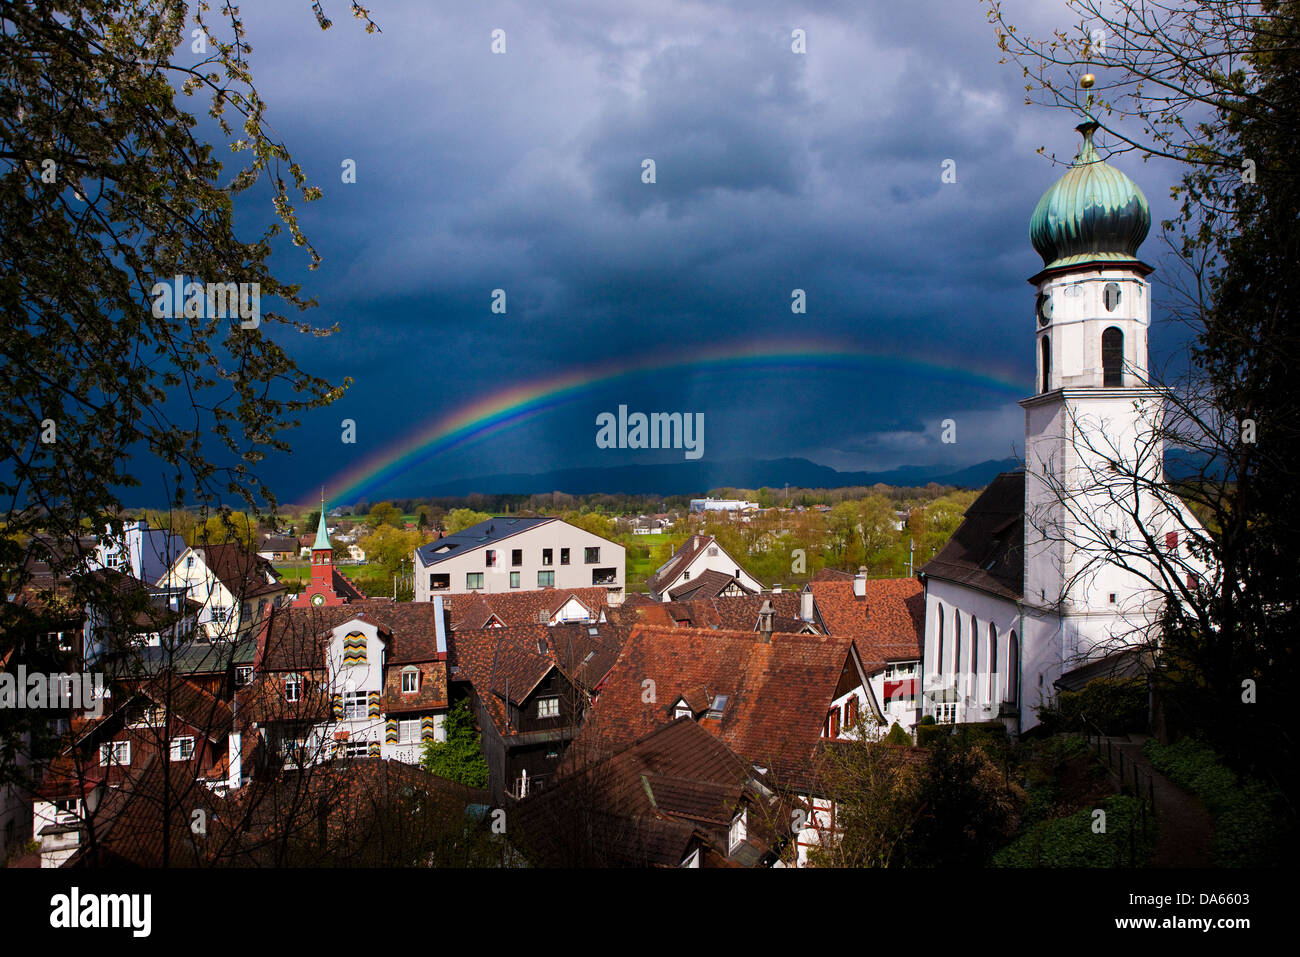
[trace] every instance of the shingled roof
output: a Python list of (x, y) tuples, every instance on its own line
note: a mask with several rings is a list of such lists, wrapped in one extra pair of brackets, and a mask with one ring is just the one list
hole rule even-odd
[(672, 582), (700, 551), (716, 541), (712, 536), (696, 534), (686, 541), (671, 558), (652, 574), (646, 583), (650, 592), (659, 593), (663, 587)]
[(613, 617), (630, 625), (639, 623), (680, 627), (717, 629), (741, 631), (753, 631), (758, 628), (759, 613), (765, 601), (771, 601), (775, 613), (774, 630), (795, 633), (803, 629), (806, 624), (799, 617), (799, 596), (797, 591), (756, 594), (632, 604), (625, 603)]
[(809, 762), (822, 731), (824, 717), (852, 653), (851, 637), (773, 633), (768, 642), (752, 631), (705, 630), (637, 625), (632, 631), (615, 666), (607, 676), (580, 739), (589, 752), (613, 750), (672, 720), (675, 702), (694, 689), (703, 689), (710, 700), (726, 694), (727, 704), (716, 727), (721, 740), (747, 760), (792, 780), (807, 773)]
[(919, 570), (923, 575), (964, 585), (1004, 598), (1019, 600), (1023, 597), (1024, 559), (1023, 553), (1024, 529), (1025, 472), (1000, 473), (968, 509), (962, 522), (943, 549)]
[(542, 614), (547, 621), (574, 597), (596, 618), (608, 605), (608, 591), (604, 586), (574, 588), (552, 588), (484, 594), (479, 593), (442, 596), (455, 631), (468, 631), (486, 628), (494, 617), (502, 623), (503, 628), (543, 623)]
[(827, 633), (853, 638), (867, 670), (874, 670), (889, 661), (921, 658), (923, 644), (925, 603), (923, 586), (915, 578), (898, 579), (868, 579), (863, 582), (864, 597), (855, 596), (853, 581), (833, 580), (814, 581), (810, 584), (817, 614)]
[(392, 664), (438, 660), (437, 631), (438, 603), (395, 602), (387, 599), (370, 599), (337, 606), (311, 607), (281, 607), (268, 614), (261, 627), (258, 637), (260, 659), (257, 666), (262, 670), (278, 671), (309, 670), (322, 667), (325, 648), (331, 631), (345, 622), (362, 617), (387, 629), (393, 635), (388, 647), (388, 660)]
[(709, 569), (692, 579), (685, 582), (669, 592), (670, 599), (675, 600), (697, 598), (716, 598), (733, 585), (749, 595), (754, 591), (746, 587), (733, 575), (713, 569)]
[(208, 569), (231, 593), (243, 600), (280, 591), (285, 588), (278, 573), (269, 561), (235, 543), (225, 543), (214, 545), (195, 545), (192, 550), (199, 553)]
[[(511, 839), (534, 866), (679, 866), (696, 846), (707, 845), (734, 867), (768, 860), (766, 843), (751, 839), (731, 853), (728, 846), (728, 827), (738, 808), (748, 801), (764, 807), (773, 798), (753, 769), (724, 743), (687, 717), (653, 730), (591, 764), (570, 770), (545, 790), (520, 802), (511, 812)], [(759, 815), (751, 823), (751, 832), (761, 832)]]

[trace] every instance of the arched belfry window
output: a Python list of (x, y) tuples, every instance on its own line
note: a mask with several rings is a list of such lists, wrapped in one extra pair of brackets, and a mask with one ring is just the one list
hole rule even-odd
[(1044, 335), (1041, 340), (1041, 355), (1042, 379), (1041, 392), (1045, 393), (1049, 391), (1051, 360), (1051, 354), (1049, 338)]
[(1124, 350), (1124, 336), (1122, 330), (1116, 327), (1109, 327), (1102, 332), (1102, 361), (1104, 378), (1103, 383), (1104, 387), (1121, 387), (1123, 383), (1122, 373)]

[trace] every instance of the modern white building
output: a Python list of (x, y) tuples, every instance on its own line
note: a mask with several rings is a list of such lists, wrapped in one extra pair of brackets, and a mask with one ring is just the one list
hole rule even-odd
[(690, 504), (690, 510), (697, 513), (718, 511), (739, 513), (759, 510), (760, 506), (756, 503), (742, 500), (732, 500), (706, 498), (702, 499), (691, 499)]
[(426, 544), (414, 551), (415, 602), (428, 602), (436, 595), (474, 593), (487, 594), (555, 588), (606, 587), (611, 605), (621, 604), (625, 590), (625, 547), (555, 518), (496, 517)]
[(1002, 719), (1016, 732), (1038, 724), (1035, 708), (1055, 697), (1057, 680), (1102, 661), (1134, 662), (1128, 651), (1154, 637), (1163, 594), (1149, 584), (1168, 572), (1156, 570), (1156, 551), (1165, 549), (1187, 576), (1206, 571), (1187, 551), (1186, 532), (1200, 528), (1180, 502), (1166, 506), (1138, 487), (1163, 478), (1163, 448), (1158, 433), (1163, 407), (1162, 392), (1148, 383), (1149, 267), (1135, 257), (1151, 223), (1144, 194), (1128, 177), (1099, 158), (1092, 141), (1096, 122), (1079, 126), (1084, 142), (1069, 171), (1043, 195), (1031, 221), (1031, 238), (1045, 268), (1029, 280), (1038, 293), (1034, 325), (1037, 394), (1021, 401), (1026, 421), (1026, 471), (1000, 474), (974, 504), (946, 547), (921, 569), (926, 591), (924, 710), (942, 722)]

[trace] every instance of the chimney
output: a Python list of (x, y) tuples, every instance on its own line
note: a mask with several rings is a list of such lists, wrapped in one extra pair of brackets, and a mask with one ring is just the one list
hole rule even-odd
[(865, 598), (865, 587), (867, 578), (865, 566), (860, 566), (857, 574), (855, 575), (853, 585), (855, 598)]
[(771, 590), (772, 594), (780, 594), (783, 587), (779, 584), (774, 584)]
[(813, 621), (813, 595), (810, 589), (805, 589), (800, 595), (800, 618), (807, 623)]
[(770, 642), (774, 627), (774, 610), (770, 599), (765, 599), (759, 613), (759, 642), (765, 644)]

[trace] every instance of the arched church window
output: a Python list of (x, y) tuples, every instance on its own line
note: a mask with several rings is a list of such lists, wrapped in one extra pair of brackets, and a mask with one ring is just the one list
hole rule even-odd
[(989, 629), (987, 661), (988, 667), (988, 698), (990, 702), (994, 701), (996, 676), (998, 665), (998, 632), (996, 626), (990, 621)]
[(954, 641), (953, 672), (956, 673), (960, 671), (961, 658), (962, 636), (961, 617), (960, 612), (955, 610), (954, 615)]
[(944, 610), (942, 604), (937, 603), (938, 615), (936, 669), (941, 676), (944, 671)]
[(1041, 361), (1042, 373), (1041, 377), (1042, 381), (1041, 392), (1046, 393), (1049, 389), (1051, 361), (1050, 352), (1050, 344), (1048, 336), (1043, 336), (1041, 340)]
[(1124, 346), (1123, 341), (1123, 333), (1118, 327), (1109, 327), (1102, 333), (1102, 361), (1104, 377), (1103, 387), (1121, 387)]
[(977, 673), (977, 667), (978, 625), (976, 617), (972, 614), (971, 619), (970, 644), (970, 670), (972, 674)]
[(1012, 630), (1009, 636), (1008, 661), (1008, 681), (1006, 699), (1011, 704), (1017, 703), (1020, 670), (1018, 640), (1016, 632)]
[(1121, 300), (1121, 288), (1118, 283), (1112, 282), (1108, 282), (1103, 289), (1103, 299), (1106, 310), (1113, 312), (1118, 306)]

